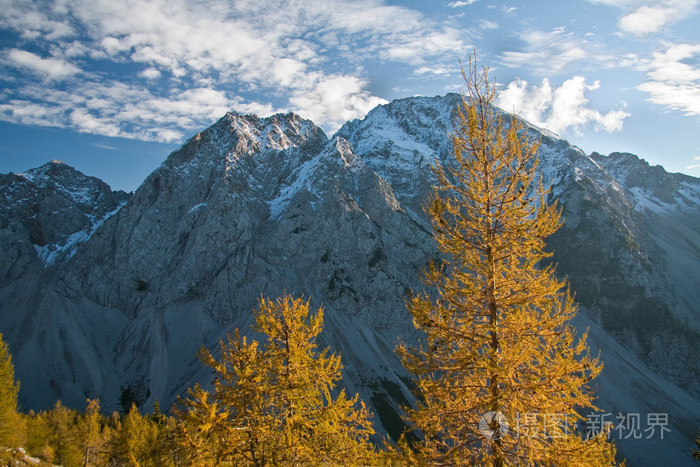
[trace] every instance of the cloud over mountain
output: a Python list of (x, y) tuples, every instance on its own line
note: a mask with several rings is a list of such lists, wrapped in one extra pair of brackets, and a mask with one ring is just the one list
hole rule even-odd
[[(278, 110), (288, 109), (315, 119), (327, 129), (335, 129), (348, 119), (359, 117), (384, 100), (374, 95), (360, 63), (370, 57), (411, 66), (419, 66), (462, 53), (467, 47), (465, 31), (432, 21), (416, 11), (371, 0), (344, 2), (340, 0), (293, 2), (283, 9), (275, 2), (266, 0), (252, 3), (185, 1), (124, 2), (72, 0), (51, 7), (35, 2), (4, 2), (0, 25), (23, 38), (22, 45), (44, 48), (43, 56), (18, 47), (7, 52), (2, 64), (14, 73), (37, 74), (46, 79), (64, 81), (60, 87), (37, 86), (30, 79), (5, 91), (7, 98), (0, 108), (0, 117), (5, 121), (74, 128), (82, 132), (168, 142), (182, 138), (184, 132), (212, 122), (215, 117), (232, 108), (266, 115)], [(28, 120), (21, 109), (28, 104), (42, 109), (41, 116)], [(255, 98), (262, 91), (279, 95), (275, 104)]]
[(540, 86), (534, 85), (530, 86), (525, 80), (512, 81), (500, 94), (498, 104), (505, 110), (513, 112), (534, 123), (557, 133), (571, 129), (575, 132), (588, 123), (593, 123), (599, 128), (609, 132), (621, 130), (625, 118), (631, 115), (623, 110), (611, 110), (604, 114), (590, 106), (586, 93), (599, 87), (599, 81), (588, 86), (584, 77), (576, 76), (567, 80), (559, 88), (553, 88), (548, 80), (544, 78)]

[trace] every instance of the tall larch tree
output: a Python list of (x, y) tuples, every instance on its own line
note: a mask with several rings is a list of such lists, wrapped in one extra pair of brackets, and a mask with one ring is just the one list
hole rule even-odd
[(0, 447), (14, 448), (19, 446), (23, 442), (24, 432), (24, 424), (17, 408), (19, 388), (19, 384), (15, 379), (14, 367), (12, 363), (11, 354), (7, 345), (0, 334)]
[(218, 361), (209, 351), (202, 349), (202, 360), (215, 371), (214, 395), (196, 385), (179, 414), (181, 421), (181, 441), (190, 453), (190, 460), (201, 465), (232, 463), (239, 465), (363, 464), (376, 462), (376, 454), (368, 438), (373, 434), (369, 412), (357, 396), (350, 398), (335, 388), (342, 378), (340, 356), (318, 349), (316, 339), (323, 326), (323, 309), (310, 316), (308, 301), (287, 296), (274, 301), (262, 298), (255, 313), (255, 330), (268, 336), (263, 350), (258, 349), (258, 343), (240, 337), (238, 331), (225, 342), (220, 342), (221, 356)]
[(545, 239), (560, 227), (560, 212), (556, 205), (547, 203), (548, 190), (536, 175), (538, 143), (530, 141), (522, 124), (515, 117), (505, 118), (494, 106), (498, 94), (486, 68), (478, 69), (475, 53), (463, 75), (466, 85), (452, 138), (452, 158), (443, 165), (437, 160), (433, 168), (438, 182), (426, 210), (432, 219), (434, 237), (441, 254), (441, 263), (431, 265), (425, 273), (426, 293), (414, 295), (407, 304), (417, 329), (424, 331), (424, 340), (418, 348), (400, 345), (397, 350), (407, 368), (416, 375), (417, 407), (408, 414), (421, 442), (415, 442), (416, 455), (421, 463), (459, 465), (613, 465), (615, 450), (603, 434), (587, 439), (573, 428), (584, 425), (581, 414), (596, 408), (589, 381), (601, 372), (602, 363), (589, 355), (585, 333), (579, 336), (569, 323), (577, 308), (563, 280), (556, 277), (554, 267), (543, 262), (552, 255), (545, 250)]

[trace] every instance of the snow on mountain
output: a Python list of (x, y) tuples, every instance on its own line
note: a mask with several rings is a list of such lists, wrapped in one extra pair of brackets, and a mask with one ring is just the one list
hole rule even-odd
[[(313, 123), (291, 114), (261, 118), (231, 113), (184, 144), (151, 174), (122, 207), (123, 199), (107, 191), (52, 163), (21, 175), (1, 175), (0, 247), (3, 254), (0, 287), (0, 329), (12, 349), (24, 408), (44, 408), (58, 399), (79, 408), (86, 397), (99, 397), (107, 411), (135, 402), (148, 410), (157, 399), (166, 407), (197, 380), (206, 384), (211, 376), (195, 356), (202, 344), (216, 352), (217, 340), (236, 327), (249, 334), (253, 308), (260, 296), (275, 297), (288, 293), (309, 298), (313, 307), (325, 306), (325, 324), (320, 343), (342, 353), (345, 384), (374, 410), (379, 430), (394, 435), (401, 429), (399, 406), (410, 399), (409, 378), (393, 351), (399, 339), (412, 341), (416, 335), (403, 303), (410, 290), (421, 289), (421, 270), (438, 254), (422, 207), (434, 181), (430, 163), (447, 158), (451, 144), (448, 138), (459, 96), (402, 99), (374, 109), (363, 119), (346, 123), (330, 140)], [(564, 212), (565, 224), (549, 241), (561, 274), (567, 275), (582, 309), (575, 325), (589, 329), (592, 352), (601, 349), (606, 368), (597, 383), (601, 408), (611, 413), (668, 413), (667, 438), (620, 439), (621, 449), (633, 465), (690, 463), (688, 452), (700, 421), (700, 368), (696, 356), (700, 350), (697, 274), (699, 265), (700, 181), (650, 167), (633, 155), (590, 156), (550, 133), (527, 124), (527, 132), (541, 143), (539, 168)], [(46, 218), (76, 219), (51, 230)]]

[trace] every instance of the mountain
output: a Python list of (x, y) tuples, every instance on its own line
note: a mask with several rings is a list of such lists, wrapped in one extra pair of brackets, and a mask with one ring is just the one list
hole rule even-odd
[[(430, 163), (448, 158), (450, 132), (459, 95), (403, 99), (373, 109), (364, 119), (348, 122), (330, 139), (314, 124), (291, 113), (267, 118), (231, 113), (181, 146), (131, 196), (115, 192), (63, 164), (52, 163), (21, 175), (3, 175), (0, 184), (3, 201), (0, 222), (0, 330), (12, 349), (23, 408), (46, 408), (60, 397), (67, 405), (83, 407), (85, 398), (99, 398), (107, 411), (137, 403), (149, 410), (156, 399), (167, 406), (197, 381), (207, 383), (212, 377), (195, 356), (202, 344), (216, 353), (218, 339), (235, 328), (251, 334), (252, 312), (260, 296), (305, 295), (314, 307), (325, 306), (325, 324), (320, 343), (342, 353), (345, 384), (374, 410), (379, 430), (394, 435), (401, 429), (399, 405), (410, 401), (410, 380), (393, 351), (398, 340), (412, 341), (417, 337), (403, 302), (411, 290), (421, 290), (421, 270), (438, 255), (422, 206), (434, 182)], [(539, 167), (545, 182), (553, 185), (550, 201), (560, 203), (566, 223), (549, 241), (559, 273), (568, 277), (582, 310), (574, 323), (581, 332), (587, 328), (593, 353), (600, 349), (605, 367), (597, 381), (600, 407), (619, 428), (618, 443), (630, 466), (693, 462), (689, 455), (700, 421), (700, 319), (696, 273), (700, 266), (700, 180), (652, 167), (632, 154), (588, 155), (548, 131), (527, 124), (527, 131), (541, 143)], [(636, 440), (615, 417), (638, 413), (643, 431), (649, 414), (667, 414), (666, 433), (646, 431)]]
[(102, 180), (87, 176), (60, 161), (54, 160), (40, 167), (21, 174), (0, 174), (0, 196), (4, 202), (0, 206), (0, 250), (4, 253), (0, 261), (0, 283), (7, 283), (25, 274), (31, 268), (39, 264), (50, 265), (58, 258), (73, 253), (77, 244), (86, 240), (102, 221), (114, 213), (130, 196), (122, 191), (113, 192)]

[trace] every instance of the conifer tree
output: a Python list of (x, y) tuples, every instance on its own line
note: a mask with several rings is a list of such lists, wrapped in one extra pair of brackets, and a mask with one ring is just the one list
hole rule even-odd
[(218, 361), (206, 350), (202, 350), (203, 361), (215, 370), (214, 395), (197, 386), (191, 391), (181, 414), (183, 439), (190, 452), (197, 451), (196, 464), (211, 465), (228, 462), (245, 465), (278, 465), (341, 463), (355, 464), (371, 462), (376, 456), (368, 438), (373, 432), (367, 410), (358, 397), (346, 398), (344, 390), (334, 395), (342, 367), (339, 355), (329, 354), (328, 349), (318, 351), (315, 341), (322, 329), (323, 309), (309, 317), (309, 303), (287, 296), (276, 301), (261, 299), (255, 313), (256, 323), (255, 329), (267, 336), (267, 344), (262, 352), (255, 341), (249, 342), (237, 332), (220, 343), (221, 357)]
[(15, 379), (14, 369), (10, 352), (0, 333), (0, 447), (7, 447), (11, 448), (18, 447), (23, 440), (24, 430), (24, 426), (23, 421), (17, 409), (17, 401), (19, 389), (19, 384)]
[(47, 462), (52, 462), (54, 457), (54, 450), (51, 444), (51, 432), (48, 425), (46, 412), (36, 413), (30, 410), (26, 419), (27, 444), (26, 445), (27, 451), (33, 455), (38, 457)]
[(79, 434), (77, 428), (78, 413), (74, 410), (66, 407), (58, 400), (52, 409), (46, 413), (45, 421), (47, 425), (49, 433), (49, 444), (52, 449), (54, 455), (53, 462), (60, 465), (69, 466), (76, 466), (83, 465), (84, 456), (79, 445)]
[(164, 429), (148, 416), (142, 415), (134, 403), (127, 414), (116, 427), (112, 442), (112, 461), (118, 465), (161, 467), (173, 465), (173, 461), (168, 455), (164, 447), (165, 439)]
[(256, 330), (269, 336), (264, 361), (268, 380), (263, 382), (263, 392), (270, 394), (275, 408), (274, 417), (281, 425), (274, 454), (276, 463), (288, 464), (307, 463), (357, 463), (371, 459), (368, 437), (373, 433), (369, 419), (370, 415), (358, 395), (348, 400), (343, 389), (334, 399), (332, 392), (341, 378), (340, 371), (342, 367), (339, 355), (329, 353), (328, 349), (318, 351), (315, 341), (323, 327), (323, 309), (319, 309), (314, 316), (309, 316), (309, 303), (288, 296), (273, 302), (262, 298), (256, 316)]
[(216, 375), (213, 395), (201, 388), (199, 384), (189, 390), (189, 398), (185, 400), (186, 410), (175, 413), (180, 419), (180, 439), (191, 461), (201, 465), (215, 465), (227, 461), (241, 464), (264, 465), (269, 458), (270, 436), (269, 430), (273, 422), (270, 415), (266, 413), (266, 402), (260, 386), (264, 373), (262, 369), (262, 359), (257, 342), (253, 341), (249, 344), (245, 337), (241, 338), (237, 329), (234, 337), (228, 334), (226, 342), (220, 341), (221, 357), (218, 361), (207, 351), (202, 349), (200, 356), (203, 362), (213, 369)]
[(602, 363), (589, 355), (585, 334), (578, 336), (568, 322), (576, 314), (576, 306), (563, 281), (555, 276), (554, 266), (542, 263), (550, 256), (543, 241), (561, 225), (559, 208), (545, 201), (549, 191), (536, 176), (538, 144), (529, 141), (522, 124), (514, 116), (507, 121), (494, 107), (497, 93), (486, 68), (478, 71), (475, 53), (463, 75), (466, 84), (452, 141), (452, 157), (444, 166), (437, 161), (433, 168), (438, 182), (426, 211), (432, 217), (433, 231), (443, 263), (430, 265), (424, 276), (428, 293), (414, 295), (407, 304), (416, 327), (424, 332), (425, 340), (418, 349), (401, 345), (397, 349), (406, 367), (417, 376), (417, 408), (409, 414), (420, 439), (415, 454), (422, 463), (466, 465), (601, 465), (614, 463), (615, 448), (606, 441), (604, 433), (587, 440), (574, 430), (574, 424), (583, 425), (580, 413), (594, 409), (594, 396), (587, 383), (601, 371)]
[(100, 413), (100, 404), (98, 399), (92, 400), (88, 399), (85, 411), (79, 418), (77, 425), (78, 436), (76, 437), (83, 455), (83, 466), (105, 465), (106, 461), (106, 452), (107, 434), (103, 429), (103, 419)]

